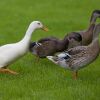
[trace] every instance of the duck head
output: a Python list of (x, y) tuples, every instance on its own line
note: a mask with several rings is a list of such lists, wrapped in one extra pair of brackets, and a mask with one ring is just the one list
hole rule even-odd
[(31, 44), (30, 42), (29, 51), (31, 52), (35, 55), (37, 55), (37, 48), (43, 44), (36, 42), (32, 42)]
[(41, 58), (45, 58), (47, 55), (48, 51), (45, 45), (40, 44), (42, 43), (35, 42), (31, 42), (33, 43), (30, 43), (29, 51), (33, 53), (31, 54), (33, 54)]
[(83, 40), (82, 39), (81, 35), (77, 32), (73, 32), (71, 33), (70, 33), (68, 37), (69, 37), (70, 40), (73, 39), (79, 42)]
[(31, 24), (29, 26), (29, 27), (32, 31), (34, 26), (34, 29), (41, 29), (45, 31), (49, 31), (48, 30), (40, 21), (35, 21), (31, 22)]
[(93, 12), (93, 16), (95, 16), (100, 17), (100, 10), (94, 10)]
[(92, 13), (90, 20), (90, 24), (94, 24), (97, 18), (100, 18), (100, 10), (94, 10)]
[(70, 48), (80, 45), (82, 41), (82, 36), (78, 33), (80, 32), (73, 32), (68, 35), (68, 39), (69, 43), (68, 48)]

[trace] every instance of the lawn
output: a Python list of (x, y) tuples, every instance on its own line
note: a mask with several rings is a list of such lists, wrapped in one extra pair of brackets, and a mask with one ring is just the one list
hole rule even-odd
[[(23, 57), (10, 66), (8, 67), (20, 73), (16, 76), (5, 74), (0, 74), (0, 100), (100, 100), (100, 55), (97, 60), (82, 70), (79, 71), (79, 76), (78, 80), (73, 80), (70, 71), (64, 69), (54, 64), (46, 59), (41, 59), (38, 63), (35, 59), (35, 56), (34, 56), (29, 53)], [(83, 30), (87, 28), (89, 24), (89, 20), (91, 13), (94, 9), (100, 9), (100, 0), (47, 0), (0, 0), (0, 45), (4, 45), (4, 44), (16, 42), (22, 39), (30, 22), (34, 20), (39, 20), (45, 24), (49, 29), (49, 32), (44, 32), (41, 30), (34, 32), (32, 37), (32, 41), (35, 41), (43, 37), (50, 36), (55, 36), (61, 38), (63, 38), (65, 34), (66, 34), (72, 31)], [(100, 22), (100, 20), (97, 21)]]

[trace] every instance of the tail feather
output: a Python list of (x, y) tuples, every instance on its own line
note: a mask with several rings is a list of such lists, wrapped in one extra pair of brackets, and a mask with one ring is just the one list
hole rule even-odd
[(56, 64), (57, 64), (57, 62), (54, 58), (53, 56), (47, 56), (47, 60), (48, 59)]

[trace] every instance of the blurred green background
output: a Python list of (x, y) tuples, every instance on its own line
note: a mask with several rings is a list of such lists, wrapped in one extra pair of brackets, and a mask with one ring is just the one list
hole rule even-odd
[[(70, 71), (68, 71), (54, 64), (46, 59), (41, 59), (38, 63), (36, 60), (34, 56), (29, 53), (27, 55), (10, 66), (8, 67), (20, 73), (19, 75), (15, 76), (10, 75), (6, 74), (0, 74), (0, 100), (100, 100), (100, 57), (86, 68), (80, 71), (79, 75), (79, 79), (75, 81), (75, 80), (72, 79)], [(91, 14), (94, 9), (100, 9), (100, 0), (46, 0), (0, 0), (0, 45), (16, 42), (22, 39), (30, 23), (31, 22), (35, 20), (39, 20), (44, 23), (43, 24), (49, 28), (49, 32), (44, 32), (40, 30), (34, 32), (32, 37), (32, 41), (36, 41), (41, 38), (44, 37), (51, 36), (55, 36), (61, 38), (63, 38), (65, 34), (74, 31), (87, 29), (89, 25), (89, 21), (90, 17)], [(100, 22), (100, 20), (97, 21)]]

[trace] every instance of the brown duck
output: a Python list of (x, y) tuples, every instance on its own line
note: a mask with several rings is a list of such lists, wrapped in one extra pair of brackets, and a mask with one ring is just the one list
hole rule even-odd
[(96, 59), (99, 54), (100, 49), (99, 40), (98, 36), (100, 32), (100, 24), (98, 24), (97, 26), (96, 24), (93, 34), (93, 38), (91, 43), (87, 46), (79, 46), (69, 49), (65, 52), (63, 52), (54, 56), (47, 56), (47, 58), (56, 64), (59, 65), (64, 68), (71, 70), (73, 73), (73, 78), (76, 79), (78, 74), (78, 70), (85, 67), (87, 65), (91, 63)]
[(48, 56), (53, 55), (57, 52), (61, 52), (67, 49), (68, 47), (69, 42), (73, 41), (74, 40), (77, 44), (80, 43), (80, 42), (82, 39), (80, 35), (75, 32), (70, 33), (72, 34), (67, 35), (61, 40), (55, 37), (51, 37), (40, 39), (37, 43), (35, 42), (31, 43), (30, 47), (30, 51), (34, 54), (39, 56), (41, 58)]

